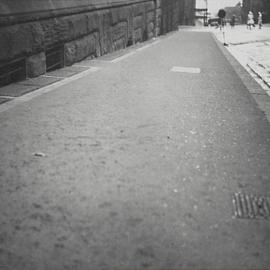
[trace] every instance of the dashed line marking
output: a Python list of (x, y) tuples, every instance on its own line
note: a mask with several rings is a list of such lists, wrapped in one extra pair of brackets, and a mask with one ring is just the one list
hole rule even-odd
[(184, 67), (176, 66), (170, 69), (172, 70), (169, 70), (173, 72), (188, 73), (193, 73), (197, 74), (201, 72), (201, 69), (200, 68), (188, 67)]
[(124, 55), (119, 57), (112, 60), (111, 59), (111, 63), (117, 63), (135, 54), (134, 50), (133, 52), (130, 52)]
[(1, 104), (0, 107), (0, 113), (8, 110), (15, 107), (16, 106), (22, 104), (42, 95), (43, 95), (59, 88), (60, 87), (79, 79), (84, 77), (88, 75), (101, 69), (102, 68), (96, 67), (91, 67), (91, 68), (78, 74), (72, 76), (64, 79), (62, 80), (49, 85), (33, 91), (23, 95), (19, 97), (17, 97), (6, 103)]

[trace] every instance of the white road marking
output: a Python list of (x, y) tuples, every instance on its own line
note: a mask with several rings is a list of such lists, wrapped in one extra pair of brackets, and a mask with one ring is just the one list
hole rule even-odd
[(170, 71), (174, 72), (189, 73), (197, 73), (197, 74), (201, 72), (201, 69), (200, 68), (188, 67), (184, 67), (176, 66), (172, 68), (171, 69)]
[(19, 97), (17, 97), (8, 102), (4, 103), (0, 105), (0, 113), (8, 110), (15, 107), (16, 106), (22, 104), (42, 95), (43, 95), (57, 89), (62, 86), (67, 84), (84, 77), (88, 75), (101, 69), (102, 68), (96, 67), (91, 67), (91, 68), (87, 70), (73, 76), (66, 78), (62, 80), (49, 85), (33, 91)]
[(121, 61), (129, 57), (130, 56), (135, 54), (135, 52), (133, 51), (131, 52), (130, 52), (124, 55), (119, 57), (112, 60), (111, 59), (111, 63), (116, 63)]

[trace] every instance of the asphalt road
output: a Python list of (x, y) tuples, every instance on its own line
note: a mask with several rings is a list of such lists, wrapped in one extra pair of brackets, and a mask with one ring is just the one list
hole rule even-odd
[[(238, 192), (260, 196), (270, 196), (270, 124), (209, 33), (181, 31), (163, 38), (150, 46), (140, 50), (130, 49), (126, 57), (113, 60), (116, 55), (110, 55), (92, 62), (94, 66), (100, 66), (100, 70), (0, 113), (0, 215), (0, 270), (53, 270), (70, 269), (74, 270), (167, 269), (270, 269), (270, 219), (234, 218), (233, 195)], [(194, 73), (170, 71), (174, 67), (195, 67)]]

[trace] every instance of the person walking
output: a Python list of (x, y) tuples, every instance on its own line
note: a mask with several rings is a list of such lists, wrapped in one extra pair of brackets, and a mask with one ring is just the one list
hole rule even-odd
[(224, 27), (226, 23), (225, 19), (226, 15), (226, 11), (224, 9), (220, 9), (218, 12), (218, 16), (220, 21), (220, 30), (223, 30), (223, 36), (224, 46), (228, 46), (227, 42), (226, 44), (225, 33), (225, 27)]
[(262, 13), (260, 12), (258, 12), (258, 24), (260, 30), (262, 27)]
[(254, 21), (254, 16), (252, 12), (250, 10), (248, 14), (247, 24), (247, 28), (251, 30), (252, 29), (251, 26), (255, 26)]
[(235, 25), (236, 19), (236, 17), (237, 16), (233, 15), (230, 21), (231, 28), (233, 29)]
[(226, 15), (226, 11), (224, 9), (220, 9), (218, 12), (219, 22), (219, 26), (221, 31), (223, 29), (224, 30), (225, 23), (226, 23), (225, 19)]

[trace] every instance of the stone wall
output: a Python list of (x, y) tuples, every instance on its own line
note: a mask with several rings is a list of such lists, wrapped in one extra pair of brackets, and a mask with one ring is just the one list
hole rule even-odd
[(1, 0), (0, 13), (0, 72), (5, 70), (5, 65), (10, 63), (15, 60), (25, 61), (26, 71), (26, 77), (34, 77), (46, 72), (48, 63), (49, 52), (58, 47), (59, 53), (64, 55), (59, 58), (63, 59), (63, 65), (70, 65), (88, 56), (97, 57), (133, 44), (144, 41), (158, 35), (166, 33), (177, 28), (177, 25), (183, 21), (186, 4), (189, 0), (71, 0), (11, 0)]
[(183, 12), (184, 10), (182, 17), (182, 24), (185, 25), (195, 25), (195, 14), (196, 0), (186, 0), (188, 1), (184, 1), (183, 5), (184, 7)]

